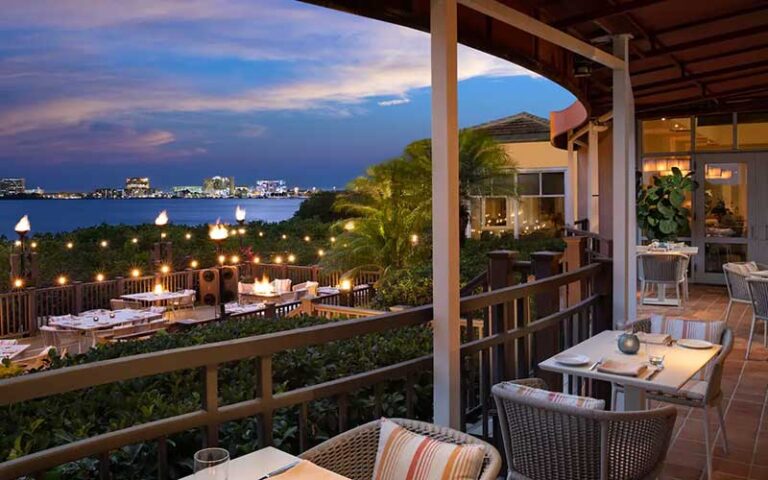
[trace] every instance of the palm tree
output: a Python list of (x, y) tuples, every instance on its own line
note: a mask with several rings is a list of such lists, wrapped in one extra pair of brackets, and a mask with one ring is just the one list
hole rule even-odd
[[(460, 204), (458, 208), (460, 219), (460, 241), (463, 246), (465, 238), (465, 232), (470, 219), (469, 204), (472, 196), (486, 196), (490, 195), (517, 196), (515, 177), (516, 166), (503, 147), (487, 134), (479, 130), (466, 129), (459, 132), (459, 190)], [(431, 185), (431, 139), (426, 139), (411, 143), (405, 149), (403, 157), (414, 166), (416, 172), (428, 175), (429, 179), (428, 185)]]

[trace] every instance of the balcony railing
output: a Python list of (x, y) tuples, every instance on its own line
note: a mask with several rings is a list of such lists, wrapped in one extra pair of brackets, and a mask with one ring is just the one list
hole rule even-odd
[[(201, 405), (193, 411), (84, 438), (12, 459), (0, 464), (0, 478), (11, 478), (44, 471), (66, 463), (89, 457), (98, 457), (103, 478), (109, 478), (109, 452), (136, 443), (157, 442), (159, 478), (167, 478), (167, 437), (192, 429), (203, 429), (206, 446), (217, 446), (219, 427), (223, 423), (254, 416), (259, 419), (258, 443), (262, 446), (272, 445), (273, 415), (276, 410), (295, 406), (299, 413), (296, 421), (300, 449), (306, 448), (310, 439), (307, 417), (308, 404), (319, 399), (335, 399), (338, 410), (338, 432), (349, 428), (349, 395), (371, 386), (377, 393), (372, 415), (380, 415), (382, 411), (381, 386), (391, 382), (403, 384), (407, 415), (412, 417), (417, 396), (414, 386), (416, 376), (432, 370), (432, 355), (415, 358), (343, 378), (276, 393), (273, 383), (272, 358), (279, 353), (417, 325), (428, 325), (432, 320), (432, 307), (428, 305), (398, 312), (216, 343), (156, 352), (35, 373), (0, 381), (0, 407), (128, 380), (191, 369), (201, 370), (204, 385)], [(559, 256), (547, 254), (533, 260), (533, 269), (540, 279), (498, 289), (498, 265), (490, 270), (490, 291), (461, 299), (461, 311), (467, 326), (461, 348), (462, 426), (499, 445), (499, 437), (490, 431), (495, 412), (490, 394), (491, 384), (503, 380), (538, 374), (538, 362), (611, 326), (610, 261), (601, 261), (561, 274)], [(220, 404), (219, 368), (224, 364), (252, 359), (258, 360), (256, 391), (253, 398), (226, 405)], [(592, 388), (576, 379), (568, 379), (570, 390)], [(578, 297), (568, 293), (574, 289), (578, 290)]]
[[(0, 337), (15, 337), (34, 334), (39, 326), (47, 324), (48, 317), (57, 315), (76, 314), (87, 310), (110, 307), (110, 299), (117, 298), (122, 295), (152, 291), (157, 283), (162, 284), (165, 290), (174, 291), (185, 289), (199, 290), (199, 274), (202, 270), (191, 269), (157, 276), (152, 275), (133, 278), (119, 278), (97, 282), (74, 282), (70, 285), (39, 288), (32, 288), (0, 294)], [(240, 275), (259, 279), (265, 276), (271, 279), (284, 278), (291, 279), (294, 285), (308, 281), (316, 281), (323, 285), (339, 285), (341, 273), (333, 271), (326, 271), (317, 266), (304, 266), (280, 264), (251, 264), (239, 265)], [(378, 278), (378, 272), (361, 271), (351, 280), (354, 285), (375, 283)], [(359, 296), (364, 293), (354, 293)]]

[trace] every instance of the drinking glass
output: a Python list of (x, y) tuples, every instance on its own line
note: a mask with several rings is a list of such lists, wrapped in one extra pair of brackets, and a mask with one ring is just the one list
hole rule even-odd
[(194, 456), (194, 471), (196, 480), (227, 480), (230, 456), (228, 450), (221, 448), (206, 448), (196, 452)]
[(660, 344), (646, 343), (649, 364), (656, 367), (662, 367), (663, 365), (665, 356), (664, 351), (667, 346)]

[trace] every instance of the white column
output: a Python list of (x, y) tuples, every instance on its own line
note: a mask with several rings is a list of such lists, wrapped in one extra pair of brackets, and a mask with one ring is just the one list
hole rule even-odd
[(621, 326), (636, 319), (636, 231), (635, 186), (634, 103), (629, 75), (628, 58), (628, 35), (619, 35), (614, 37), (614, 56), (625, 60), (624, 69), (613, 69), (613, 175), (612, 179), (613, 221), (613, 318), (615, 326)]
[(432, 141), (433, 287), (434, 319), (433, 327), (434, 357), (434, 421), (438, 424), (459, 429), (460, 418), (459, 317), (459, 247), (458, 140), (457, 101), (457, 7), (456, 0), (431, 0)]
[(578, 178), (577, 161), (573, 142), (570, 138), (572, 131), (569, 131), (567, 144), (568, 168), (564, 189), (565, 197), (565, 225), (572, 225), (578, 218)]
[(588, 128), (588, 139), (587, 168), (585, 173), (587, 194), (587, 203), (586, 208), (589, 221), (589, 228), (591, 232), (599, 233), (599, 199), (597, 195), (599, 194), (599, 179), (598, 175), (599, 167), (599, 131), (591, 121)]

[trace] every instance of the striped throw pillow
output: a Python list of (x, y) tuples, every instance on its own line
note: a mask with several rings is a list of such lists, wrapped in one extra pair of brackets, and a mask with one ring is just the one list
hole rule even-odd
[(669, 334), (674, 340), (685, 339), (692, 339), (705, 340), (715, 344), (719, 344), (726, 325), (724, 321), (714, 321), (694, 320), (678, 318), (667, 318), (662, 315), (651, 315), (651, 333), (660, 333)]
[(529, 387), (512, 382), (505, 382), (498, 385), (505, 390), (516, 395), (546, 400), (552, 403), (595, 410), (602, 410), (606, 407), (604, 400), (595, 399), (590, 397), (585, 397), (567, 394)]
[(388, 419), (382, 418), (381, 423), (379, 442), (374, 470), (373, 480), (476, 480), (479, 476), (484, 462), (484, 449), (479, 445), (459, 445), (442, 442), (409, 431)]

